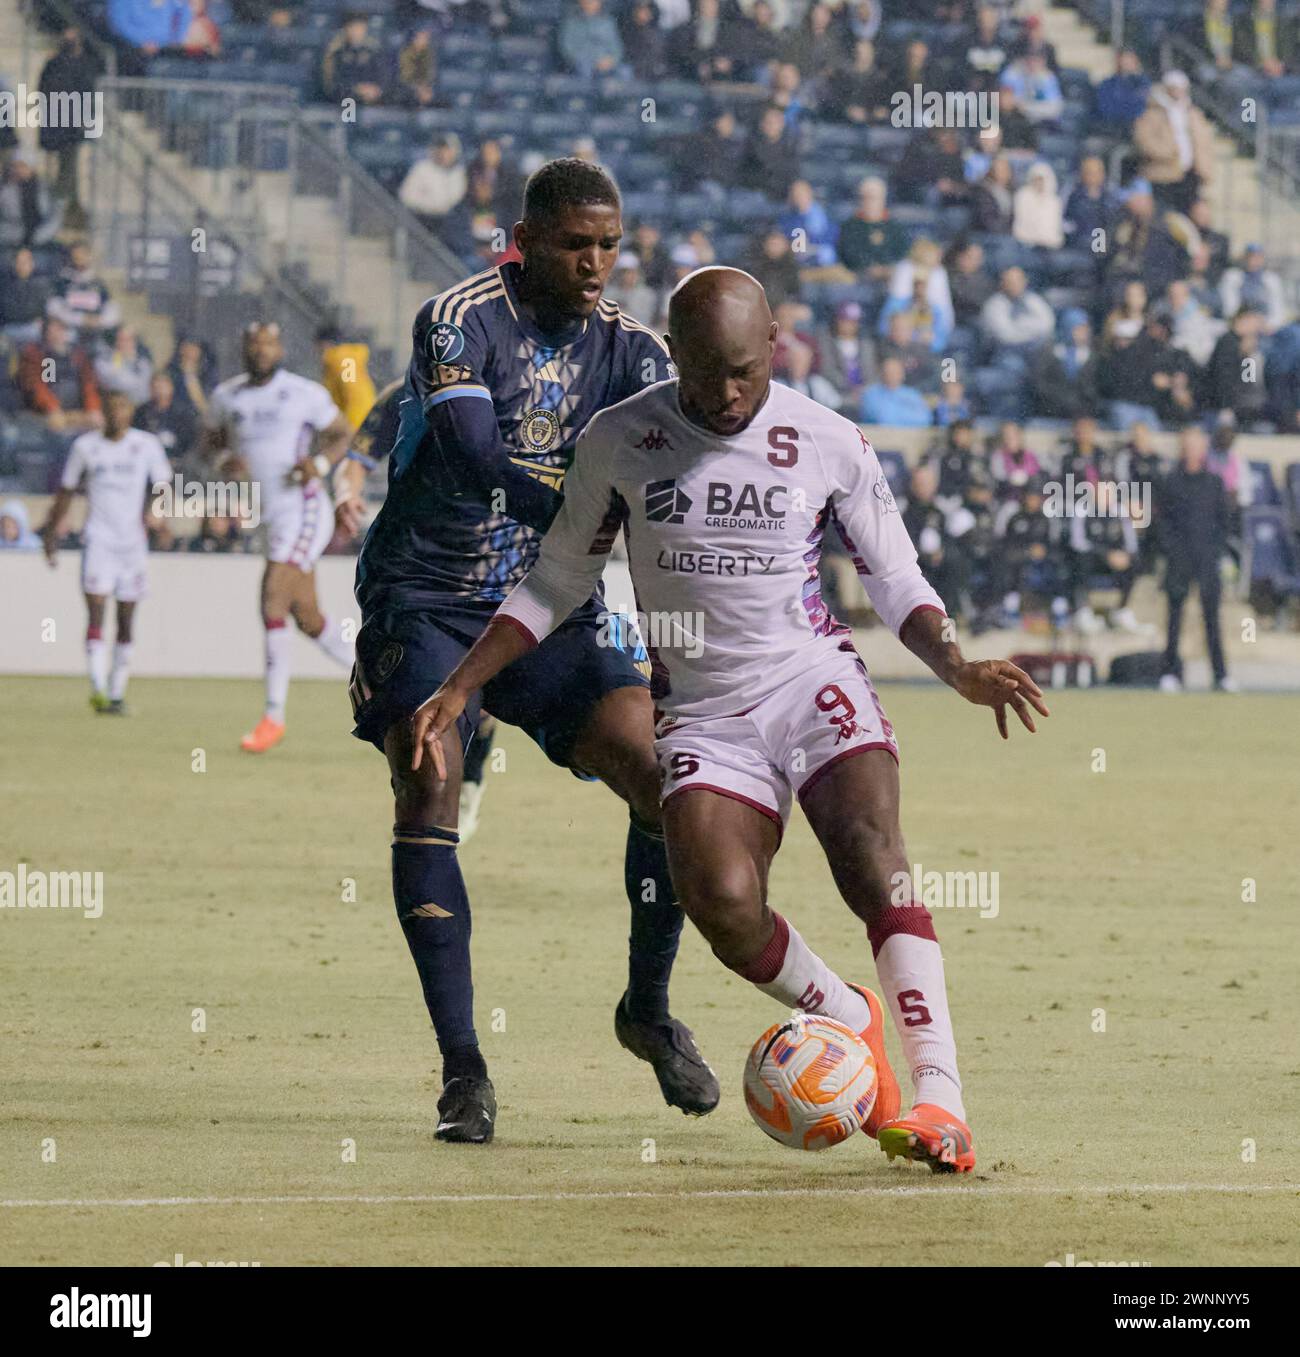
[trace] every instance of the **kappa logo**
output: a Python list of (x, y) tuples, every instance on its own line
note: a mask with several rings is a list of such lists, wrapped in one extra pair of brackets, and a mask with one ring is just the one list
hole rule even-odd
[(881, 503), (883, 513), (897, 512), (897, 505), (887, 480), (883, 474), (877, 479), (873, 487), (873, 494)]
[(673, 446), (661, 429), (656, 428), (646, 432), (641, 440), (636, 443), (634, 447), (657, 451), (667, 448), (672, 450)]
[(671, 478), (646, 484), (644, 490), (646, 521), (674, 524), (684, 523), (687, 514), (692, 507), (693, 500), (677, 487), (675, 479)]

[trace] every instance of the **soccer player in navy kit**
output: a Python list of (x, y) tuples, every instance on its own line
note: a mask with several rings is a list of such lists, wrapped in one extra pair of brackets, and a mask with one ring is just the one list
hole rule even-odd
[[(367, 535), (358, 564), (356, 591), (363, 615), (351, 692), (358, 735), (387, 754), (395, 797), (393, 888), (398, 915), (415, 961), (444, 1062), (437, 1138), (482, 1144), (492, 1138), (497, 1104), (473, 1026), (469, 902), (457, 858), (457, 812), (463, 758), (478, 716), (478, 697), (445, 739), (446, 782), (427, 763), (413, 771), (411, 717), (450, 673), (535, 559), (541, 537), (560, 507), (563, 480), (577, 435), (596, 412), (673, 373), (661, 338), (601, 298), (622, 234), (619, 191), (603, 169), (564, 158), (544, 165), (529, 180), (514, 238), (524, 263), (506, 263), (476, 275), (425, 304), (414, 321), (412, 358), (396, 410), (387, 499)], [(628, 988), (615, 1011), (619, 1042), (653, 1066), (666, 1102), (698, 1116), (717, 1106), (719, 1086), (685, 1026), (669, 1016), (666, 991), (684, 919), (672, 888), (660, 825), (648, 657), (638, 638), (613, 647), (597, 592), (533, 653), (485, 686), (480, 705), (529, 733), (554, 763), (605, 783), (630, 805), (624, 882), (632, 911)]]

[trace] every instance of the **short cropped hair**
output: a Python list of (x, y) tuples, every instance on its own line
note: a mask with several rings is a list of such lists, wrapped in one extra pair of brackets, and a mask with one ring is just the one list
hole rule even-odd
[(613, 177), (603, 167), (575, 157), (567, 157), (546, 162), (529, 177), (524, 191), (523, 220), (533, 222), (553, 221), (564, 210), (572, 206), (607, 205), (617, 209), (621, 208), (621, 198)]

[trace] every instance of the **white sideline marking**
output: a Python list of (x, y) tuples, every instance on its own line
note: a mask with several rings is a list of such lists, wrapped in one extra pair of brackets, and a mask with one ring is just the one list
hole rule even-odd
[(295, 1195), (178, 1197), (109, 1199), (0, 1199), (0, 1208), (117, 1208), (122, 1209), (206, 1206), (252, 1206), (329, 1204), (358, 1205), (450, 1204), (459, 1203), (520, 1203), (789, 1198), (937, 1196), (950, 1193), (966, 1196), (1069, 1196), (1080, 1195), (1217, 1193), (1221, 1194), (1300, 1193), (1300, 1183), (1258, 1184), (1136, 1184), (1063, 1186), (974, 1184), (966, 1186), (954, 1184), (770, 1189), (721, 1189), (713, 1190), (525, 1193), (521, 1194), (320, 1195)]

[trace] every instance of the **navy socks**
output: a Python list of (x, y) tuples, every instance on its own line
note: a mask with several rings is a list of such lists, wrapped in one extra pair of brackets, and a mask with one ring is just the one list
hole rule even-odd
[(677, 904), (669, 872), (662, 831), (645, 825), (634, 813), (630, 818), (625, 861), (625, 885), (630, 908), (628, 1011), (632, 1018), (643, 1021), (667, 1018), (669, 981), (684, 921), (684, 914)]

